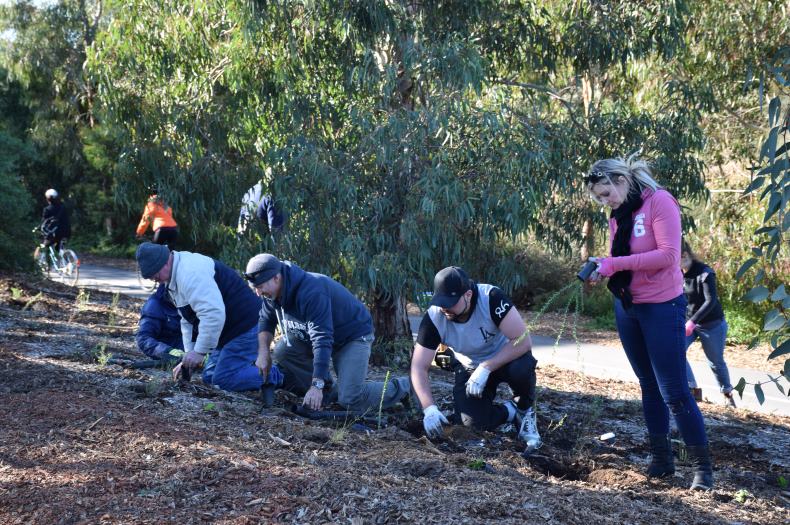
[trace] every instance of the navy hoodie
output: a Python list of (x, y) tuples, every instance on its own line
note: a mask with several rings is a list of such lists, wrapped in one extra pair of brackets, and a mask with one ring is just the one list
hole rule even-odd
[(182, 333), (180, 327), (180, 318), (176, 307), (172, 304), (167, 296), (166, 285), (162, 284), (149, 298), (143, 306), (136, 336), (136, 341), (139, 349), (148, 356), (157, 359), (163, 358), (172, 348), (183, 349)]
[(272, 333), (279, 323), (287, 341), (295, 334), (291, 335), (290, 329), (303, 327), (313, 350), (313, 377), (327, 379), (329, 371), (329, 365), (332, 352), (351, 341), (373, 334), (372, 318), (365, 305), (343, 286), (326, 275), (306, 272), (295, 264), (284, 260), (282, 270), (283, 282), (279, 300), (264, 299), (259, 315), (259, 332), (266, 331)]

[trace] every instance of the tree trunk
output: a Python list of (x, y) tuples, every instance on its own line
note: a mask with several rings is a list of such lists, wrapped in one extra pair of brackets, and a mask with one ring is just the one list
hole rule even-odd
[(581, 249), (581, 257), (582, 261), (587, 261), (588, 257), (595, 255), (595, 245), (594, 230), (592, 220), (588, 218), (584, 222), (582, 230), (583, 241)]
[(375, 335), (378, 340), (394, 340), (400, 338), (411, 338), (411, 331), (406, 308), (406, 301), (402, 298), (395, 298), (385, 299), (383, 295), (375, 293), (371, 310)]

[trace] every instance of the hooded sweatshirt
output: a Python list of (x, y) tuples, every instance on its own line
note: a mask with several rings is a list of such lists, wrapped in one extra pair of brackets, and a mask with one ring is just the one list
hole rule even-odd
[(365, 305), (343, 286), (326, 275), (307, 272), (289, 261), (283, 261), (283, 281), (280, 297), (276, 300), (264, 299), (259, 315), (259, 332), (273, 332), (278, 323), (289, 346), (292, 338), (303, 339), (312, 346), (314, 358), (313, 363), (313, 377), (327, 379), (329, 371), (329, 365), (332, 353), (349, 342), (373, 334), (372, 318)]

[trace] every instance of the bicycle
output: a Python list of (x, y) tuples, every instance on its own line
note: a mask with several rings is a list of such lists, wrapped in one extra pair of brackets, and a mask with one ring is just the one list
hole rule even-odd
[(140, 272), (139, 266), (138, 264), (136, 271), (139, 286), (144, 290), (152, 293), (156, 291), (159, 285), (160, 284), (155, 281), (143, 278)]
[[(53, 245), (45, 245), (42, 241), (37, 255), (36, 262), (46, 277), (50, 279), (53, 268), (60, 281), (69, 286), (75, 286), (79, 278), (79, 273), (80, 261), (76, 253), (70, 249), (64, 249), (65, 239), (58, 243), (58, 250), (56, 251)], [(39, 231), (47, 238), (53, 233), (44, 227), (37, 227), (33, 232)]]

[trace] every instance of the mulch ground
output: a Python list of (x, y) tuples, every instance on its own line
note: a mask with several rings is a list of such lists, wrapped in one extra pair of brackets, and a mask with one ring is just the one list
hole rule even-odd
[[(174, 384), (166, 370), (128, 368), (125, 361), (144, 357), (135, 350), (133, 337), (141, 301), (96, 291), (84, 292), (18, 275), (0, 275), (0, 455), (0, 523), (351, 523), (653, 523), (788, 523), (790, 466), (790, 419), (702, 404), (716, 465), (716, 489), (708, 493), (689, 492), (690, 468), (681, 462), (676, 476), (663, 482), (644, 479), (648, 455), (644, 442), (644, 427), (636, 384), (595, 379), (549, 366), (539, 368), (538, 418), (545, 445), (527, 459), (512, 430), (481, 434), (461, 427), (448, 427), (444, 439), (430, 441), (422, 434), (419, 416), (402, 410), (383, 414), (382, 425), (314, 422), (298, 417), (289, 410), (296, 399), (279, 391), (274, 407), (263, 411), (255, 394), (228, 394), (195, 382)], [(438, 369), (431, 374), (440, 408), (450, 408), (452, 376)], [(613, 442), (603, 442), (597, 437), (608, 432), (616, 433)], [(370, 375), (383, 376), (385, 369), (373, 369)]]

